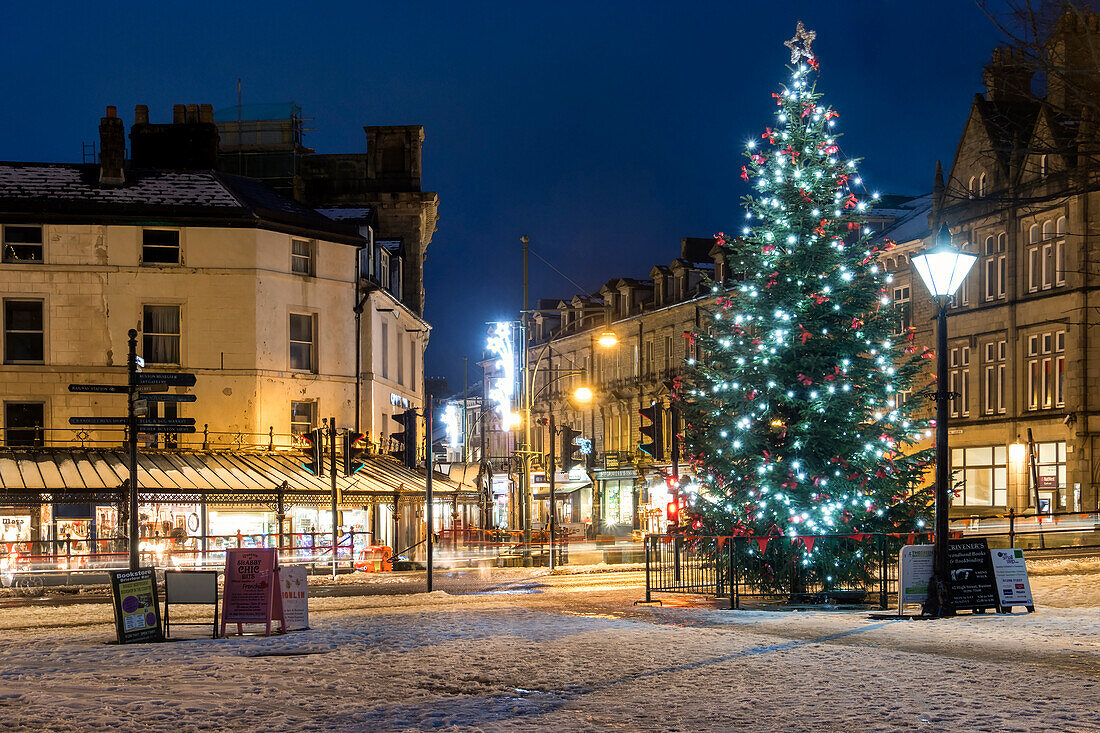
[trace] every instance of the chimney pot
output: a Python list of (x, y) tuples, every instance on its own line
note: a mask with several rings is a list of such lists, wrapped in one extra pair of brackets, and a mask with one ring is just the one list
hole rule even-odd
[(189, 123), (195, 123), (199, 121), (198, 104), (188, 104), (186, 107), (186, 121)]
[(135, 124), (148, 124), (149, 118), (148, 106), (139, 104), (135, 106)]
[(112, 105), (108, 105), (106, 108), (106, 115), (104, 115), (108, 118), (113, 118), (117, 117), (117, 111), (116, 106)]
[(184, 123), (186, 114), (184, 105), (178, 104), (173, 106), (173, 124), (180, 124)]
[(99, 183), (109, 185), (121, 185), (124, 181), (125, 135), (123, 121), (117, 117), (117, 109), (113, 106), (107, 106), (106, 116), (102, 118), (99, 126), (100, 140), (100, 168)]
[(199, 108), (199, 121), (203, 123), (214, 123), (214, 114), (212, 104), (206, 103), (208, 104), (201, 104)]

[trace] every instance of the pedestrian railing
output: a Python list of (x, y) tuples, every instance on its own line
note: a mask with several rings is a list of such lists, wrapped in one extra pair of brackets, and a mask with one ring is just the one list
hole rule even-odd
[(875, 604), (886, 609), (890, 596), (897, 594), (897, 559), (901, 545), (931, 542), (929, 533), (867, 533), (800, 536), (724, 536), (648, 535), (644, 541), (646, 580), (646, 601), (651, 603), (653, 593), (688, 593), (708, 595), (729, 600), (730, 608), (740, 608), (744, 598), (793, 604)]
[(1056, 553), (1061, 550), (1100, 550), (1100, 513), (1064, 512), (1032, 513), (1019, 514), (1012, 510), (1005, 513), (979, 515), (953, 520), (950, 525), (955, 536), (968, 537), (985, 537), (992, 548), (1020, 548), (1028, 550), (1048, 550)]

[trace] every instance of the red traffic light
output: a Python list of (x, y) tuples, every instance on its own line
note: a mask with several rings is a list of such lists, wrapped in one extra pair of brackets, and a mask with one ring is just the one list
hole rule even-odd
[(672, 501), (668, 503), (666, 508), (667, 518), (669, 522), (676, 522), (678, 519), (678, 515), (679, 509), (676, 501)]

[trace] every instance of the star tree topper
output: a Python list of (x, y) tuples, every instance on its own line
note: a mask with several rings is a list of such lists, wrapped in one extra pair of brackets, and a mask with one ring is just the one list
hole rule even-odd
[(804, 27), (802, 21), (798, 21), (796, 28), (795, 37), (783, 43), (791, 50), (791, 63), (796, 65), (803, 56), (808, 60), (813, 58), (813, 54), (811, 50), (811, 45), (816, 37), (816, 31), (807, 31)]

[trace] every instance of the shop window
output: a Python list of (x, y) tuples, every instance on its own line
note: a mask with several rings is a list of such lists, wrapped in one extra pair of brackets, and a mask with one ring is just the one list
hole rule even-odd
[(983, 403), (982, 410), (984, 415), (1002, 414), (1006, 413), (1006, 386), (1005, 382), (1007, 375), (1006, 365), (1007, 345), (1005, 340), (987, 342), (984, 347), (983, 386)]
[(290, 366), (292, 370), (312, 372), (317, 372), (315, 340), (316, 332), (316, 317), (311, 314), (297, 314), (291, 313), (290, 318)]
[(1067, 508), (1067, 478), (1066, 441), (1033, 444), (1031, 453), (1035, 461), (1035, 470), (1033, 475), (1030, 465), (1027, 467), (1029, 478), (1037, 474), (1038, 482), (1036, 487), (1033, 477), (1028, 479), (1031, 489), (1028, 493), (1029, 507), (1035, 508), (1035, 499), (1038, 494), (1040, 504), (1039, 510), (1044, 513)]
[(146, 362), (158, 364), (181, 364), (181, 328), (180, 305), (144, 305), (143, 310), (143, 356)]
[(44, 362), (44, 309), (42, 300), (4, 300), (4, 360), (5, 364), (40, 363)]
[(313, 243), (308, 240), (293, 239), (291, 243), (291, 272), (304, 275), (314, 275)]
[(5, 445), (15, 447), (31, 447), (43, 445), (44, 411), (44, 403), (38, 402), (9, 402), (4, 404), (4, 411)]
[(970, 347), (957, 347), (950, 350), (948, 391), (959, 395), (951, 400), (950, 416), (955, 417), (964, 417), (969, 416), (969, 377)]
[(1065, 331), (1057, 331), (1029, 336), (1027, 341), (1028, 410), (1050, 409), (1056, 407), (1063, 407), (1065, 403)]
[(142, 229), (142, 264), (181, 264), (180, 249), (180, 232), (176, 230), (154, 229)]
[(310, 432), (316, 425), (316, 420), (317, 408), (316, 402), (310, 401), (292, 401), (291, 406), (290, 429), (292, 435), (298, 436)]
[(986, 446), (963, 449), (951, 449), (952, 490), (952, 504), (956, 506), (1007, 506), (1007, 448), (1003, 446)]
[(6, 225), (3, 228), (3, 262), (10, 263), (39, 263), (43, 262), (42, 226)]

